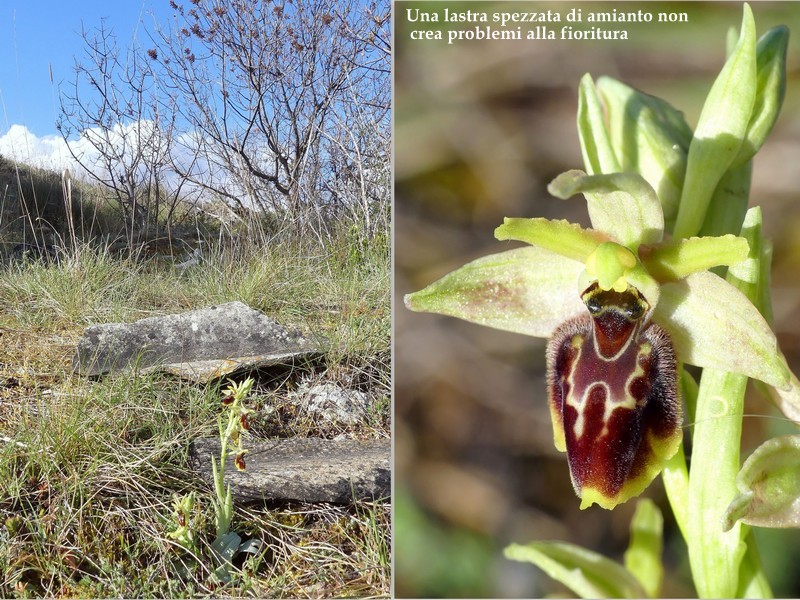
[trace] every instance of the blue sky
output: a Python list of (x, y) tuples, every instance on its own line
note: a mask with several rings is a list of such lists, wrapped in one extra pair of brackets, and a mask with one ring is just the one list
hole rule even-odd
[[(102, 17), (106, 19), (106, 25), (114, 30), (120, 46), (125, 47), (136, 35), (144, 44), (147, 39), (144, 27), (152, 28), (154, 14), (162, 21), (172, 15), (168, 0), (78, 0), (71, 2), (63, 0), (0, 0), (0, 117), (0, 135), (5, 134), (12, 125), (23, 125), (37, 137), (57, 135), (55, 124), (58, 112), (58, 84), (67, 85), (74, 80), (74, 57), (82, 54), (83, 44), (80, 34), (82, 26), (89, 30), (99, 25)], [(52, 65), (53, 85), (49, 80)]]

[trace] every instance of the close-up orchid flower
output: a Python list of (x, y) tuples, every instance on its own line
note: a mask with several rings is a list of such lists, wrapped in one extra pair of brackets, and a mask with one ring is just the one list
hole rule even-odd
[[(562, 201), (581, 194), (586, 198), (591, 229), (566, 221), (532, 217), (509, 217), (494, 231), (497, 240), (528, 243), (476, 259), (405, 297), (407, 309), (451, 316), (496, 329), (548, 339), (546, 384), (555, 447), (566, 454), (570, 477), (582, 510), (595, 504), (609, 510), (641, 494), (660, 473), (676, 521), (685, 539), (695, 586), (700, 597), (769, 597), (771, 593), (749, 525), (796, 528), (800, 512), (800, 475), (796, 435), (758, 451), (741, 467), (739, 454), (746, 381), (752, 378), (790, 421), (800, 421), (800, 384), (788, 366), (771, 325), (770, 272), (771, 243), (762, 236), (761, 208), (748, 208), (752, 160), (775, 124), (785, 93), (788, 29), (776, 26), (757, 40), (752, 9), (745, 3), (740, 31), (729, 36), (728, 59), (708, 93), (694, 131), (670, 104), (610, 78), (584, 76), (580, 83), (577, 124), (585, 168), (559, 174), (546, 189)], [(508, 546), (506, 557), (535, 564), (583, 597), (659, 595), (660, 574), (627, 561), (624, 566), (585, 549), (557, 541)], [(654, 505), (641, 503), (631, 530), (643, 522), (660, 541), (661, 513)], [(684, 448), (684, 414), (691, 429), (691, 469)], [(660, 552), (660, 543), (643, 550), (634, 534), (630, 554)], [(692, 375), (683, 365), (702, 368), (699, 380)]]

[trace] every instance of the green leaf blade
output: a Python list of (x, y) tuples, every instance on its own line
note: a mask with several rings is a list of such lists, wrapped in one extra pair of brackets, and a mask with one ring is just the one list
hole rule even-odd
[(653, 501), (647, 498), (642, 498), (638, 502), (631, 524), (631, 537), (629, 546), (624, 555), (624, 563), (626, 568), (639, 581), (649, 597), (654, 598), (658, 597), (664, 573), (662, 564), (663, 536), (663, 517), (660, 510)]
[(509, 559), (521, 562), (529, 562), (540, 568), (552, 578), (558, 581), (582, 598), (641, 598), (645, 596), (645, 591), (636, 578), (620, 564), (607, 558), (602, 555), (565, 542), (550, 541), (548, 542), (534, 542), (526, 545), (512, 544), (505, 549), (504, 554)]
[(674, 231), (674, 238), (684, 238), (697, 235), (703, 224), (710, 200), (719, 181), (738, 155), (749, 126), (756, 95), (756, 49), (755, 26), (751, 8), (745, 3), (739, 40), (714, 83), (706, 99), (689, 149), (686, 175)]

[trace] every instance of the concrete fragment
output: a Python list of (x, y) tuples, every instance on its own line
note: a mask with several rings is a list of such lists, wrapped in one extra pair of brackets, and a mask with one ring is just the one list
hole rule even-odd
[(348, 390), (330, 382), (318, 384), (304, 383), (291, 395), (291, 399), (306, 410), (310, 415), (319, 417), (331, 423), (351, 425), (361, 421), (368, 407), (368, 399), (366, 394), (357, 390)]
[(93, 376), (134, 368), (141, 371), (162, 370), (196, 381), (205, 382), (242, 370), (248, 370), (279, 364), (291, 364), (297, 360), (319, 354), (319, 348), (303, 336), (290, 332), (261, 313), (240, 302), (239, 301), (177, 314), (147, 318), (131, 323), (115, 323), (95, 325), (88, 327), (78, 345), (73, 361), (73, 369), (82, 375)]
[[(274, 440), (246, 440), (246, 471), (237, 471), (230, 456), (226, 464), (225, 481), (231, 485), (232, 495), (236, 501), (277, 500), (284, 501), (350, 503), (354, 500), (388, 499), (390, 492), (390, 443), (388, 439), (362, 441), (354, 440), (331, 440), (316, 438), (294, 438)], [(200, 438), (191, 443), (189, 464), (209, 486), (213, 486), (211, 457), (219, 458), (220, 443), (218, 438)]]

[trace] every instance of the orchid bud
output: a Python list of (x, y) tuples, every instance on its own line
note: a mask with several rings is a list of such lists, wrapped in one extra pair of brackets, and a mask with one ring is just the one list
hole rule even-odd
[(619, 161), (621, 171), (638, 173), (653, 187), (662, 205), (665, 220), (673, 222), (677, 214), (686, 167), (687, 154), (693, 133), (681, 113), (664, 100), (645, 94), (610, 77), (600, 77), (596, 85), (607, 112), (609, 137)]

